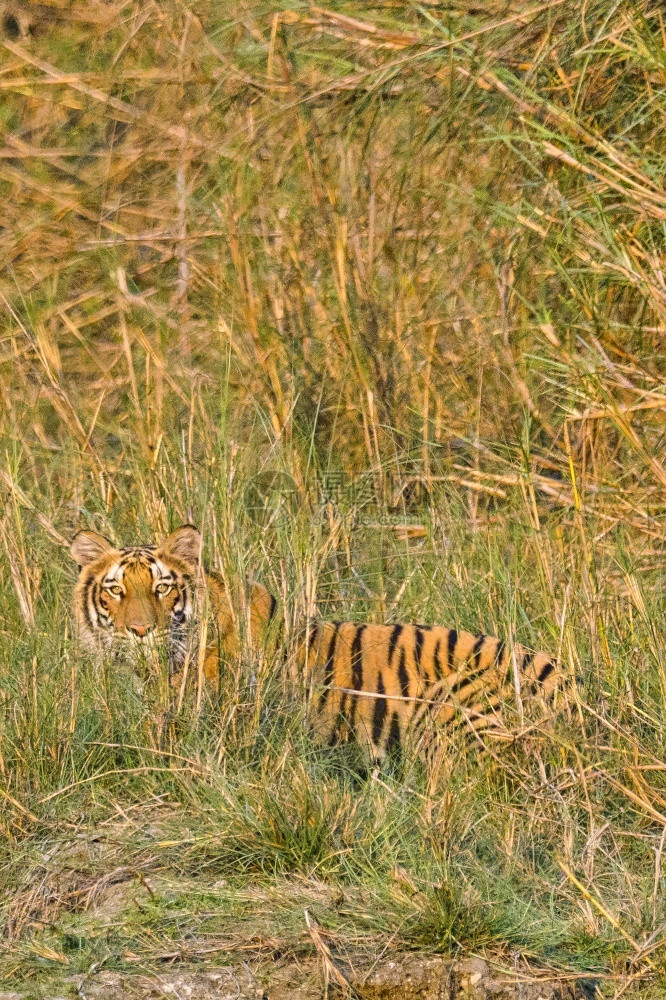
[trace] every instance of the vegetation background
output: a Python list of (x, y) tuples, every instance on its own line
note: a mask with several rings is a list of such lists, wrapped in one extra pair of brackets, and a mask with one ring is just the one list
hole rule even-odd
[[(380, 962), (398, 948), (481, 953), (517, 975), (594, 977), (603, 996), (664, 996), (666, 794), (664, 600), (665, 418), (666, 28), (660, 3), (638, 0), (462, 3), (339, 0), (325, 8), (297, 1), (47, 0), (41, 4), (2, 4), (0, 77), (1, 309), (0, 589), (0, 801), (2, 826), (0, 983), (39, 989), (76, 972), (233, 960), (234, 954), (305, 954), (322, 943), (304, 919), (304, 906), (326, 927), (333, 951)], [(203, 527), (208, 559), (236, 581), (254, 575), (278, 594), (287, 641), (307, 615), (436, 622), (509, 636), (559, 654), (572, 682), (568, 709), (553, 730), (522, 732), (483, 755), (458, 748), (429, 769), (417, 763), (363, 780), (345, 755), (331, 759), (308, 743), (294, 671), (274, 663), (233, 663), (220, 704), (189, 690), (174, 708), (158, 670), (139, 688), (130, 673), (87, 663), (72, 641), (69, 601), (75, 572), (66, 543), (78, 527), (93, 527), (126, 544), (150, 539), (189, 519)], [(116, 887), (116, 909), (97, 906)]]

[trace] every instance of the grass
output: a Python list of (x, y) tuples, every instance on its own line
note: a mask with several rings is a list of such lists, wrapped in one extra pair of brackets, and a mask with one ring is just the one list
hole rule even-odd
[[(104, 968), (155, 968), (160, 961), (220, 962), (241, 954), (312, 951), (302, 909), (310, 908), (343, 952), (375, 958), (394, 947), (489, 954), (506, 968), (546, 968), (596, 977), (603, 996), (664, 994), (665, 666), (663, 631), (664, 486), (664, 111), (666, 34), (659, 5), (647, 2), (510, 4), (307, 4), (119, 3), (6, 6), (2, 21), (0, 188), (3, 197), (0, 452), (0, 821), (2, 825), (0, 983), (40, 992), (66, 974)], [(232, 663), (219, 705), (188, 694), (175, 713), (159, 675), (143, 679), (86, 661), (73, 640), (68, 600), (76, 573), (65, 548), (75, 529), (91, 526), (124, 543), (153, 538), (186, 520), (202, 526), (208, 560), (236, 582), (253, 575), (279, 596), (287, 643), (311, 613), (373, 621), (425, 621), (499, 634), (560, 654), (574, 691), (555, 728), (523, 735), (485, 757), (459, 748), (427, 767), (417, 761), (365, 777), (352, 750), (323, 754), (304, 732), (301, 692), (289, 660)]]

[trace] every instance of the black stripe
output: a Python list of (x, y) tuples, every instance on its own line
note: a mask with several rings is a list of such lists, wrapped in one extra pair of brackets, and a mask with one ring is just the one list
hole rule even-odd
[(401, 737), (399, 720), (397, 712), (394, 711), (392, 715), (390, 727), (386, 743), (386, 748), (388, 752), (394, 747), (400, 747), (401, 741)]
[(403, 625), (395, 625), (389, 638), (388, 649), (388, 666), (391, 667), (392, 658), (401, 634), (403, 630)]
[(441, 686), (435, 694), (431, 689), (429, 695), (428, 700), (418, 706), (415, 713), (410, 720), (410, 724), (416, 731), (422, 731), (425, 724), (428, 719), (434, 717), (440, 710), (442, 706), (441, 693)]
[(340, 622), (333, 622), (334, 630), (330, 640), (328, 649), (324, 675), (324, 689), (321, 694), (319, 702), (319, 711), (324, 709), (329, 693), (329, 689), (333, 679), (335, 650)]
[(530, 686), (530, 694), (534, 696), (537, 692), (539, 687), (555, 669), (555, 665), (552, 661), (548, 661), (542, 668), (536, 680)]
[[(381, 740), (385, 719), (388, 709), (386, 697), (378, 697), (375, 702), (372, 721), (372, 737), (374, 745), (379, 745)], [(385, 694), (385, 689), (382, 674), (380, 670), (377, 683), (377, 692), (380, 696)]]
[(526, 654), (520, 666), (520, 670), (524, 675), (534, 659), (535, 654), (532, 652)]
[(505, 649), (505, 645), (504, 641), (499, 640), (497, 647), (495, 652), (494, 661), (497, 666), (501, 666), (502, 661), (504, 654)]
[(548, 661), (543, 667), (540, 672), (537, 679), (538, 682), (541, 683), (555, 670), (555, 666), (552, 661)]
[(358, 704), (358, 697), (350, 695), (350, 706), (349, 717), (348, 719), (350, 728), (353, 732), (355, 730), (356, 722), (356, 716)]
[(352, 643), (351, 652), (351, 671), (352, 687), (357, 691), (361, 691), (363, 684), (362, 643), (362, 637), (367, 625), (359, 625), (357, 629)]
[(476, 667), (480, 666), (482, 647), (485, 641), (486, 637), (484, 634), (480, 634), (476, 639), (476, 641), (469, 659), (474, 661)]
[[(535, 653), (529, 653), (525, 655), (520, 668), (524, 678), (525, 678), (527, 670), (534, 660)], [(531, 696), (535, 695), (538, 689), (538, 680), (533, 680), (529, 687), (528, 692)]]
[(470, 730), (470, 723), (478, 722), (480, 720), (488, 720), (488, 715), (482, 711), (470, 710), (466, 712), (460, 710), (450, 722), (448, 729), (449, 733), (458, 735), (466, 732), (471, 735)]
[(398, 675), (402, 697), (409, 697), (409, 680), (405, 663), (405, 649), (401, 649), (400, 661), (398, 671)]
[(441, 640), (438, 639), (435, 645), (433, 657), (435, 679), (438, 680), (442, 679), (442, 666), (440, 660), (440, 644)]
[(101, 600), (102, 588), (100, 583), (96, 578), (92, 583), (90, 594), (90, 600), (95, 610), (98, 620), (97, 625), (99, 626), (101, 619), (110, 617), (104, 608)]
[(274, 595), (270, 594), (270, 600), (269, 621), (272, 620), (275, 615), (276, 610), (277, 606), (277, 601)]
[(87, 625), (90, 630), (94, 630), (94, 625), (90, 615), (90, 612), (88, 604), (91, 589), (94, 582), (94, 578), (91, 574), (85, 583), (81, 601), (82, 605), (83, 614)]
[(472, 683), (480, 677), (486, 672), (487, 667), (483, 667), (461, 678), (454, 684), (450, 690), (451, 695), (457, 693)]
[[(362, 651), (361, 645), (363, 632), (367, 626), (362, 625), (356, 627), (356, 631), (352, 642), (350, 658), (351, 676), (352, 686), (357, 692), (362, 689), (363, 682)], [(352, 730), (355, 727), (358, 704), (358, 698), (351, 695), (350, 716), (349, 720)]]
[(186, 618), (192, 612), (192, 595), (191, 588), (187, 580), (178, 580), (175, 585), (177, 590), (179, 602), (181, 602), (182, 612)]
[(418, 626), (415, 626), (414, 635), (415, 646), (414, 647), (414, 654), (418, 672), (421, 674), (422, 670), (422, 666), (421, 664), (424, 638), (422, 629)]
[(458, 641), (458, 632), (454, 629), (450, 629), (448, 635), (448, 665), (449, 671), (453, 671), (455, 649)]

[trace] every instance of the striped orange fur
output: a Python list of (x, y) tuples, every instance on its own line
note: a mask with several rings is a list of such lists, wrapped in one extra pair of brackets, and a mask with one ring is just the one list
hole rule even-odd
[[(166, 649), (172, 683), (178, 685), (186, 655), (188, 630), (193, 623), (198, 632), (197, 611), (208, 605), (211, 611), (211, 628), (207, 631), (203, 656), (203, 673), (208, 683), (216, 687), (219, 679), (220, 657), (234, 656), (241, 648), (238, 621), (222, 576), (201, 565), (201, 536), (194, 526), (184, 524), (157, 545), (118, 547), (97, 532), (81, 531), (73, 539), (70, 552), (79, 566), (79, 574), (73, 596), (73, 606), (79, 640), (92, 651), (108, 650), (117, 656), (132, 659), (155, 648), (161, 642)], [(275, 600), (261, 584), (252, 584), (250, 594), (249, 623), (250, 642), (259, 644), (275, 608)]]
[(552, 657), (542, 652), (532, 653), (517, 644), (511, 648), (499, 639), (438, 626), (357, 624), (349, 622), (320, 622), (311, 629), (301, 656), (312, 684), (311, 721), (317, 738), (330, 744), (354, 738), (367, 746), (374, 757), (381, 758), (394, 746), (400, 746), (417, 737), (429, 725), (452, 732), (478, 734), (501, 727), (501, 711), (505, 704), (551, 701), (561, 675)]

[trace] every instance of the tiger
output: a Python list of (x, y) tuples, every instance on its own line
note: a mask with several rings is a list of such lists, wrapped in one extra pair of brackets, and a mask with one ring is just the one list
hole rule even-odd
[(496, 637), (434, 625), (400, 624), (359, 624), (351, 622), (323, 621), (311, 625), (298, 656), (310, 681), (310, 720), (319, 741), (332, 745), (353, 740), (362, 743), (376, 762), (420, 740), (440, 731), (453, 741), (482, 744), (487, 734), (506, 735), (502, 709), (513, 704), (520, 717), (531, 702), (549, 711), (563, 676), (554, 658), (543, 652), (532, 652), (517, 644), (511, 646)]
[[(121, 658), (132, 658), (165, 645), (171, 684), (178, 685), (187, 653), (188, 629), (200, 607), (210, 606), (213, 627), (196, 659), (202, 662), (205, 681), (217, 689), (221, 659), (238, 655), (241, 642), (241, 629), (223, 578), (201, 564), (202, 536), (192, 524), (183, 524), (158, 544), (117, 547), (103, 535), (90, 530), (79, 531), (71, 541), (70, 553), (80, 569), (73, 595), (74, 619), (79, 640), (88, 650), (111, 652)], [(251, 644), (257, 646), (275, 612), (276, 600), (260, 583), (252, 583), (249, 602), (249, 635)]]
[[(330, 745), (356, 740), (378, 763), (395, 750), (402, 750), (427, 730), (443, 732), (454, 739), (472, 737), (483, 743), (484, 734), (503, 731), (503, 707), (513, 704), (521, 717), (524, 702), (551, 706), (562, 675), (555, 659), (543, 652), (531, 652), (517, 644), (511, 646), (495, 637), (434, 625), (400, 624), (359, 624), (351, 622), (315, 621), (307, 624), (296, 643), (295, 657), (308, 692), (308, 722), (316, 741)], [(131, 655), (165, 638), (170, 672), (178, 680), (185, 656), (185, 633), (190, 622), (202, 630), (202, 623), (194, 620), (196, 611), (208, 602), (212, 611), (213, 633), (203, 651), (203, 672), (206, 682), (218, 690), (224, 663), (242, 651), (239, 619), (221, 576), (201, 565), (202, 536), (193, 525), (183, 525), (157, 545), (117, 547), (97, 532), (81, 531), (73, 539), (70, 550), (80, 569), (74, 592), (74, 609), (78, 635), (88, 648), (125, 649)], [(253, 650), (267, 649), (267, 638), (278, 602), (261, 583), (250, 586), (248, 642)]]

